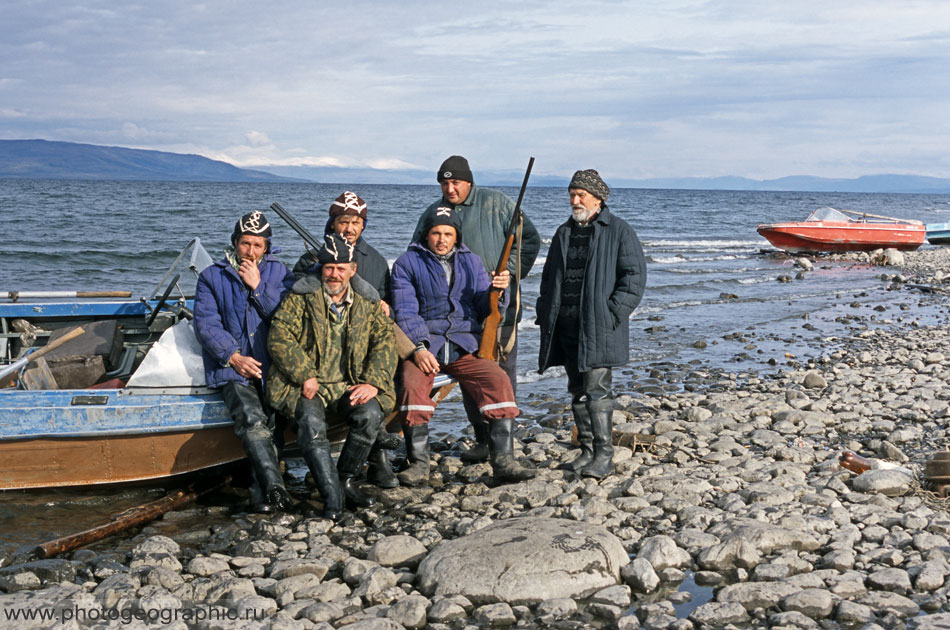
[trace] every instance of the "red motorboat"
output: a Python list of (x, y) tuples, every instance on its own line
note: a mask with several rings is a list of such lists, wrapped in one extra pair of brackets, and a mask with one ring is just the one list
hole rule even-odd
[(884, 216), (826, 207), (817, 209), (803, 222), (790, 222), (758, 225), (757, 231), (776, 247), (794, 253), (808, 253), (864, 251), (887, 248), (909, 251), (916, 250), (924, 241), (927, 230), (921, 221), (905, 220)]

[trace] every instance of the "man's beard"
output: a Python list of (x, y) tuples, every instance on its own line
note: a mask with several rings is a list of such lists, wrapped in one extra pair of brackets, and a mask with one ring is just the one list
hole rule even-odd
[(342, 293), (347, 289), (348, 285), (347, 283), (341, 283), (337, 288), (331, 289), (325, 282), (325, 289), (328, 295), (332, 297), (338, 295)]
[(580, 224), (586, 224), (595, 213), (593, 210), (589, 210), (584, 206), (579, 204), (572, 206), (572, 216), (575, 221)]

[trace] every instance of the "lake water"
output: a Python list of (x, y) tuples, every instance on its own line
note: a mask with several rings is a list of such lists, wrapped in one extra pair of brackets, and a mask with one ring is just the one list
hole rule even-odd
[[(802, 219), (818, 207), (829, 206), (931, 222), (950, 222), (950, 195), (905, 195), (615, 189), (608, 205), (636, 229), (648, 260), (648, 283), (643, 301), (630, 320), (631, 358), (628, 368), (615, 372), (616, 393), (632, 392), (659, 365), (688, 363), (735, 372), (776, 369), (787, 364), (787, 353), (799, 360), (818, 354), (808, 339), (851, 334), (854, 324), (847, 319), (858, 303), (869, 307), (893, 302), (881, 278), (882, 269), (850, 263), (821, 261), (799, 281), (777, 282), (779, 276), (796, 274), (792, 259), (778, 255), (755, 230), (757, 224)], [(279, 258), (292, 266), (303, 250), (302, 240), (267, 207), (277, 200), (314, 233), (321, 234), (330, 204), (344, 190), (356, 191), (368, 203), (369, 221), (364, 237), (391, 262), (404, 251), (420, 212), (441, 194), (437, 186), (294, 184), (245, 184), (23, 180), (0, 180), (0, 203), (5, 211), (0, 227), (6, 262), (0, 290), (131, 290), (136, 297), (151, 292), (177, 253), (194, 236), (199, 236), (213, 258), (220, 258), (237, 217), (253, 209), (264, 209), (272, 225)], [(550, 397), (567, 402), (566, 379), (561, 369), (537, 375), (538, 328), (533, 324), (540, 272), (552, 234), (570, 213), (564, 188), (528, 188), (523, 205), (545, 242), (535, 268), (523, 285), (524, 320), (520, 328), (519, 399), (524, 402)], [(0, 549), (61, 532), (56, 524), (14, 517), (3, 504), (49, 505), (42, 497), (0, 497), (5, 533)], [(456, 433), (466, 425), (457, 400), (437, 411), (434, 430)], [(912, 312), (884, 311), (861, 327), (908, 316), (926, 323), (930, 313), (923, 307)], [(756, 343), (724, 337), (755, 330)], [(693, 346), (701, 339), (709, 342), (704, 350)], [(529, 404), (521, 406), (530, 420), (532, 410)], [(195, 282), (188, 278), (184, 287), (190, 292)], [(501, 188), (515, 198), (517, 189)]]

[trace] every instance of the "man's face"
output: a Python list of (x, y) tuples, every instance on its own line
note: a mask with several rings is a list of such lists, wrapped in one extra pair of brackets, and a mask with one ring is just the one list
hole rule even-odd
[(321, 268), (321, 276), (323, 284), (327, 292), (331, 296), (335, 296), (344, 292), (349, 285), (351, 278), (356, 274), (356, 263), (324, 263)]
[(455, 245), (457, 240), (457, 236), (455, 228), (447, 225), (437, 225), (430, 229), (427, 236), (427, 245), (430, 250), (439, 255), (445, 255), (449, 253)]
[(441, 187), (444, 199), (453, 204), (463, 203), (468, 196), (472, 186), (471, 182), (455, 179), (447, 179), (441, 181)]
[(601, 200), (588, 191), (578, 188), (573, 188), (568, 190), (573, 218), (580, 223), (585, 223), (593, 217), (601, 208)]
[(354, 215), (342, 215), (334, 218), (332, 225), (332, 229), (340, 236), (349, 243), (352, 244), (359, 238), (365, 226), (364, 221), (360, 216)]
[(239, 260), (249, 260), (256, 263), (259, 262), (266, 252), (267, 248), (267, 239), (260, 236), (244, 234), (240, 236), (235, 246), (236, 255)]

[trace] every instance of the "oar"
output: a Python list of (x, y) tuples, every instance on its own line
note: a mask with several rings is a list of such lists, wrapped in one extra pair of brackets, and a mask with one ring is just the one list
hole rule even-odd
[(53, 298), (126, 298), (131, 297), (132, 291), (0, 291), (0, 297), (9, 299), (16, 301), (20, 299)]
[(197, 491), (190, 487), (165, 496), (160, 499), (134, 507), (112, 517), (110, 522), (93, 528), (43, 543), (34, 548), (34, 553), (41, 558), (49, 558), (91, 543), (142, 524), (149, 522), (170, 511), (197, 499), (229, 482), (231, 478), (229, 476), (202, 490)]
[(84, 328), (77, 327), (43, 347), (5, 367), (0, 370), (0, 381), (10, 374), (14, 373), (29, 363), (39, 358), (84, 333)]

